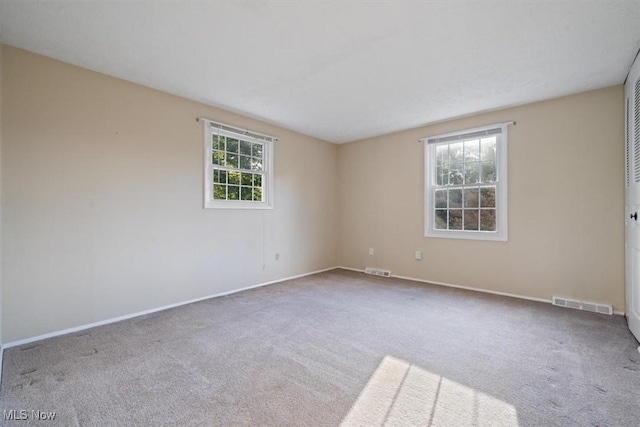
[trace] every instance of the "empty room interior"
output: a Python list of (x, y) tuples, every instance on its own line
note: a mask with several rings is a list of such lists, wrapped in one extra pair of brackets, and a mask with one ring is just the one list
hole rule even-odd
[(183, 1), (0, 1), (0, 425), (53, 425), (486, 426), (640, 426), (640, 107), (640, 2), (376, 1)]

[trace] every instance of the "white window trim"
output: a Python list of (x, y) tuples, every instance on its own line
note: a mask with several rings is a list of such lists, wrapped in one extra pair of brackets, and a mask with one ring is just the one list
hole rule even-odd
[[(204, 167), (203, 198), (203, 207), (207, 209), (211, 208), (220, 209), (273, 209), (274, 205), (274, 154), (274, 143), (278, 139), (274, 137), (212, 121), (204, 118), (199, 118), (204, 124)], [(236, 139), (240, 139), (251, 142), (258, 142), (263, 144), (263, 202), (235, 200), (216, 200), (212, 198), (213, 190), (213, 173), (214, 169), (211, 161), (213, 153), (211, 143), (213, 135), (221, 135)]]
[[(508, 194), (507, 181), (508, 171), (507, 164), (508, 153), (507, 149), (508, 135), (508, 123), (499, 123), (485, 126), (419, 139), (424, 143), (424, 163), (425, 167), (424, 186), (424, 204), (425, 208), (424, 217), (424, 236), (439, 238), (502, 241), (508, 241)], [(437, 230), (434, 226), (434, 195), (432, 189), (434, 185), (435, 155), (435, 144), (428, 141), (432, 140), (483, 131), (501, 128), (501, 132), (496, 147), (496, 193), (497, 197), (496, 216), (496, 231), (492, 232), (486, 231), (465, 231)]]

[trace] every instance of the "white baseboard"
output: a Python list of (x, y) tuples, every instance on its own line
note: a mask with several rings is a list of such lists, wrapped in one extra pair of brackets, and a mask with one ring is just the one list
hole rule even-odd
[(472, 291), (492, 294), (496, 295), (509, 297), (533, 301), (547, 303), (551, 304), (552, 300), (534, 297), (491, 290), (448, 283), (428, 280), (419, 279), (410, 277), (396, 275), (392, 275), (392, 277), (408, 280), (448, 287), (467, 290)]
[[(364, 270), (360, 269), (342, 266), (335, 266), (328, 268), (275, 280), (234, 290), (211, 295), (142, 311), (130, 314), (95, 322), (40, 335), (11, 342), (0, 345), (0, 380), (2, 373), (2, 357), (5, 349), (38, 341), (45, 339), (76, 332), (95, 327), (109, 324), (165, 310), (176, 307), (248, 290), (273, 284), (295, 279), (320, 273), (336, 269), (341, 269), (364, 273)], [(447, 283), (397, 275), (392, 275), (392, 277), (412, 281), (468, 290), (546, 303), (552, 304), (551, 300), (478, 288)], [(613, 311), (617, 315), (625, 315), (625, 312)]]
[(364, 273), (364, 269), (350, 268), (352, 267), (350, 267), (339, 266), (335, 268), (341, 269), (353, 271), (358, 272)]
[[(6, 343), (0, 347), (0, 363), (2, 354), (5, 349), (38, 341), (54, 337), (76, 332), (125, 320), (181, 306), (210, 299), (228, 295), (252, 289), (282, 282), (333, 270), (340, 267), (331, 267), (324, 269), (310, 272), (271, 281), (229, 291), (180, 302), (125, 315), (91, 323), (65, 329), (45, 334)], [(0, 376), (1, 374), (1, 364), (0, 366)]]
[[(392, 274), (391, 277), (407, 280), (430, 284), (473, 291), (521, 299), (552, 304), (552, 299), (547, 299), (539, 298), (522, 295), (484, 289), (435, 281), (416, 278)], [(339, 266), (337, 268), (364, 273), (364, 270), (350, 267)], [(614, 315), (625, 315), (625, 312), (614, 311)]]

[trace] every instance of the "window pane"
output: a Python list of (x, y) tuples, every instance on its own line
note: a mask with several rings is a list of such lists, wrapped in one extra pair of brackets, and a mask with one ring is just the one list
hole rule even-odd
[(241, 200), (252, 200), (252, 188), (250, 187), (243, 187), (245, 186), (241, 187)]
[(240, 187), (239, 186), (235, 186), (229, 185), (228, 188), (228, 199), (231, 200), (238, 200), (240, 195), (240, 190), (239, 192)]
[(436, 213), (435, 218), (435, 229), (446, 230), (447, 228), (447, 210), (436, 210), (435, 213)]
[(463, 176), (464, 172), (462, 164), (453, 164), (450, 166), (449, 177), (449, 183), (452, 185), (458, 185), (463, 184)]
[(237, 168), (238, 166), (238, 156), (237, 154), (233, 154), (227, 153), (226, 158), (226, 164), (227, 166)]
[(472, 210), (464, 210), (464, 230), (478, 230), (479, 216), (479, 211), (476, 209)]
[(448, 167), (446, 170), (445, 168), (441, 166), (437, 166), (436, 169), (436, 184), (440, 186), (449, 184), (448, 183)]
[(227, 147), (226, 151), (232, 153), (237, 153), (238, 151), (238, 141), (237, 139), (229, 138), (227, 140)]
[(262, 187), (262, 175), (258, 174), (254, 174), (253, 177), (253, 186), (256, 187)]
[(483, 231), (496, 231), (496, 213), (495, 209), (480, 209), (480, 229)]
[(214, 170), (213, 173), (213, 182), (215, 183), (219, 183), (220, 181), (220, 171), (218, 170)]
[(220, 183), (226, 183), (227, 181), (227, 171), (221, 170), (220, 171)]
[(225, 154), (224, 152), (215, 150), (212, 155), (212, 164), (217, 165), (225, 166)]
[(255, 157), (251, 157), (251, 161), (250, 168), (252, 170), (257, 170), (259, 171), (263, 170), (262, 163), (262, 159), (260, 158)]
[(459, 143), (454, 143), (449, 145), (449, 163), (451, 164), (458, 163), (462, 163), (463, 161), (463, 143), (461, 142), (457, 142)]
[(224, 185), (214, 185), (213, 198), (219, 200), (217, 199), (222, 199), (222, 200), (226, 199), (226, 186)]
[[(218, 147), (218, 149), (222, 151), (226, 151), (226, 137), (217, 135)], [(216, 136), (213, 137), (216, 138)]]
[(254, 143), (252, 143), (252, 156), (258, 158), (258, 159), (262, 159), (263, 155), (263, 148), (262, 144)]
[[(212, 149), (215, 150), (220, 150), (224, 151), (224, 140), (221, 141), (221, 137), (218, 135), (212, 135)], [(221, 147), (222, 144), (222, 149)]]
[(449, 190), (449, 208), (461, 208), (462, 206), (462, 189), (453, 189)]
[(495, 207), (495, 195), (496, 187), (484, 187), (480, 189), (480, 207)]
[(444, 144), (446, 145), (440, 145), (436, 146), (436, 165), (439, 166), (446, 166), (449, 164), (448, 157), (448, 151), (449, 147), (448, 144)]
[(256, 201), (262, 201), (262, 189), (260, 188), (253, 188), (253, 200)]
[(464, 188), (464, 208), (474, 208), (479, 206), (479, 188)]
[(240, 182), (240, 173), (238, 172), (228, 172), (228, 180), (229, 184), (231, 184), (238, 185)]
[(496, 182), (496, 168), (494, 162), (481, 162), (481, 182)]
[(464, 162), (473, 162), (479, 160), (479, 140), (470, 140), (468, 141), (464, 141)]
[(240, 154), (243, 154), (249, 156), (251, 155), (251, 144), (250, 142), (241, 140), (240, 143)]
[(454, 209), (456, 210), (449, 210), (449, 229), (452, 230), (462, 230), (462, 210)]
[(242, 173), (241, 176), (241, 184), (247, 186), (251, 186), (253, 182), (253, 174), (247, 173)]
[(242, 169), (247, 169), (247, 170), (251, 169), (250, 157), (242, 155), (240, 155), (239, 158), (239, 167)]
[(436, 190), (435, 193), (435, 208), (438, 209), (447, 208), (447, 190)]
[(492, 137), (488, 138), (481, 139), (481, 160), (486, 161), (495, 162), (496, 142), (496, 137)]
[(465, 163), (465, 184), (474, 184), (479, 182), (480, 174), (479, 167), (479, 163), (475, 162), (471, 163)]

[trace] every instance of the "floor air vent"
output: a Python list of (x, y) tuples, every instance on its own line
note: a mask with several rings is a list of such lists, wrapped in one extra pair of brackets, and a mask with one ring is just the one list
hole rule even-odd
[(364, 270), (366, 274), (374, 275), (384, 277), (389, 277), (391, 276), (391, 272), (389, 270), (385, 270), (368, 267)]
[(570, 308), (594, 312), (604, 314), (613, 314), (613, 309), (611, 305), (607, 305), (583, 301), (574, 300), (565, 298), (555, 297), (554, 295), (553, 300), (553, 305)]
[(580, 309), (580, 301), (563, 298), (555, 297), (554, 295), (553, 300), (553, 305), (555, 305), (569, 308)]

